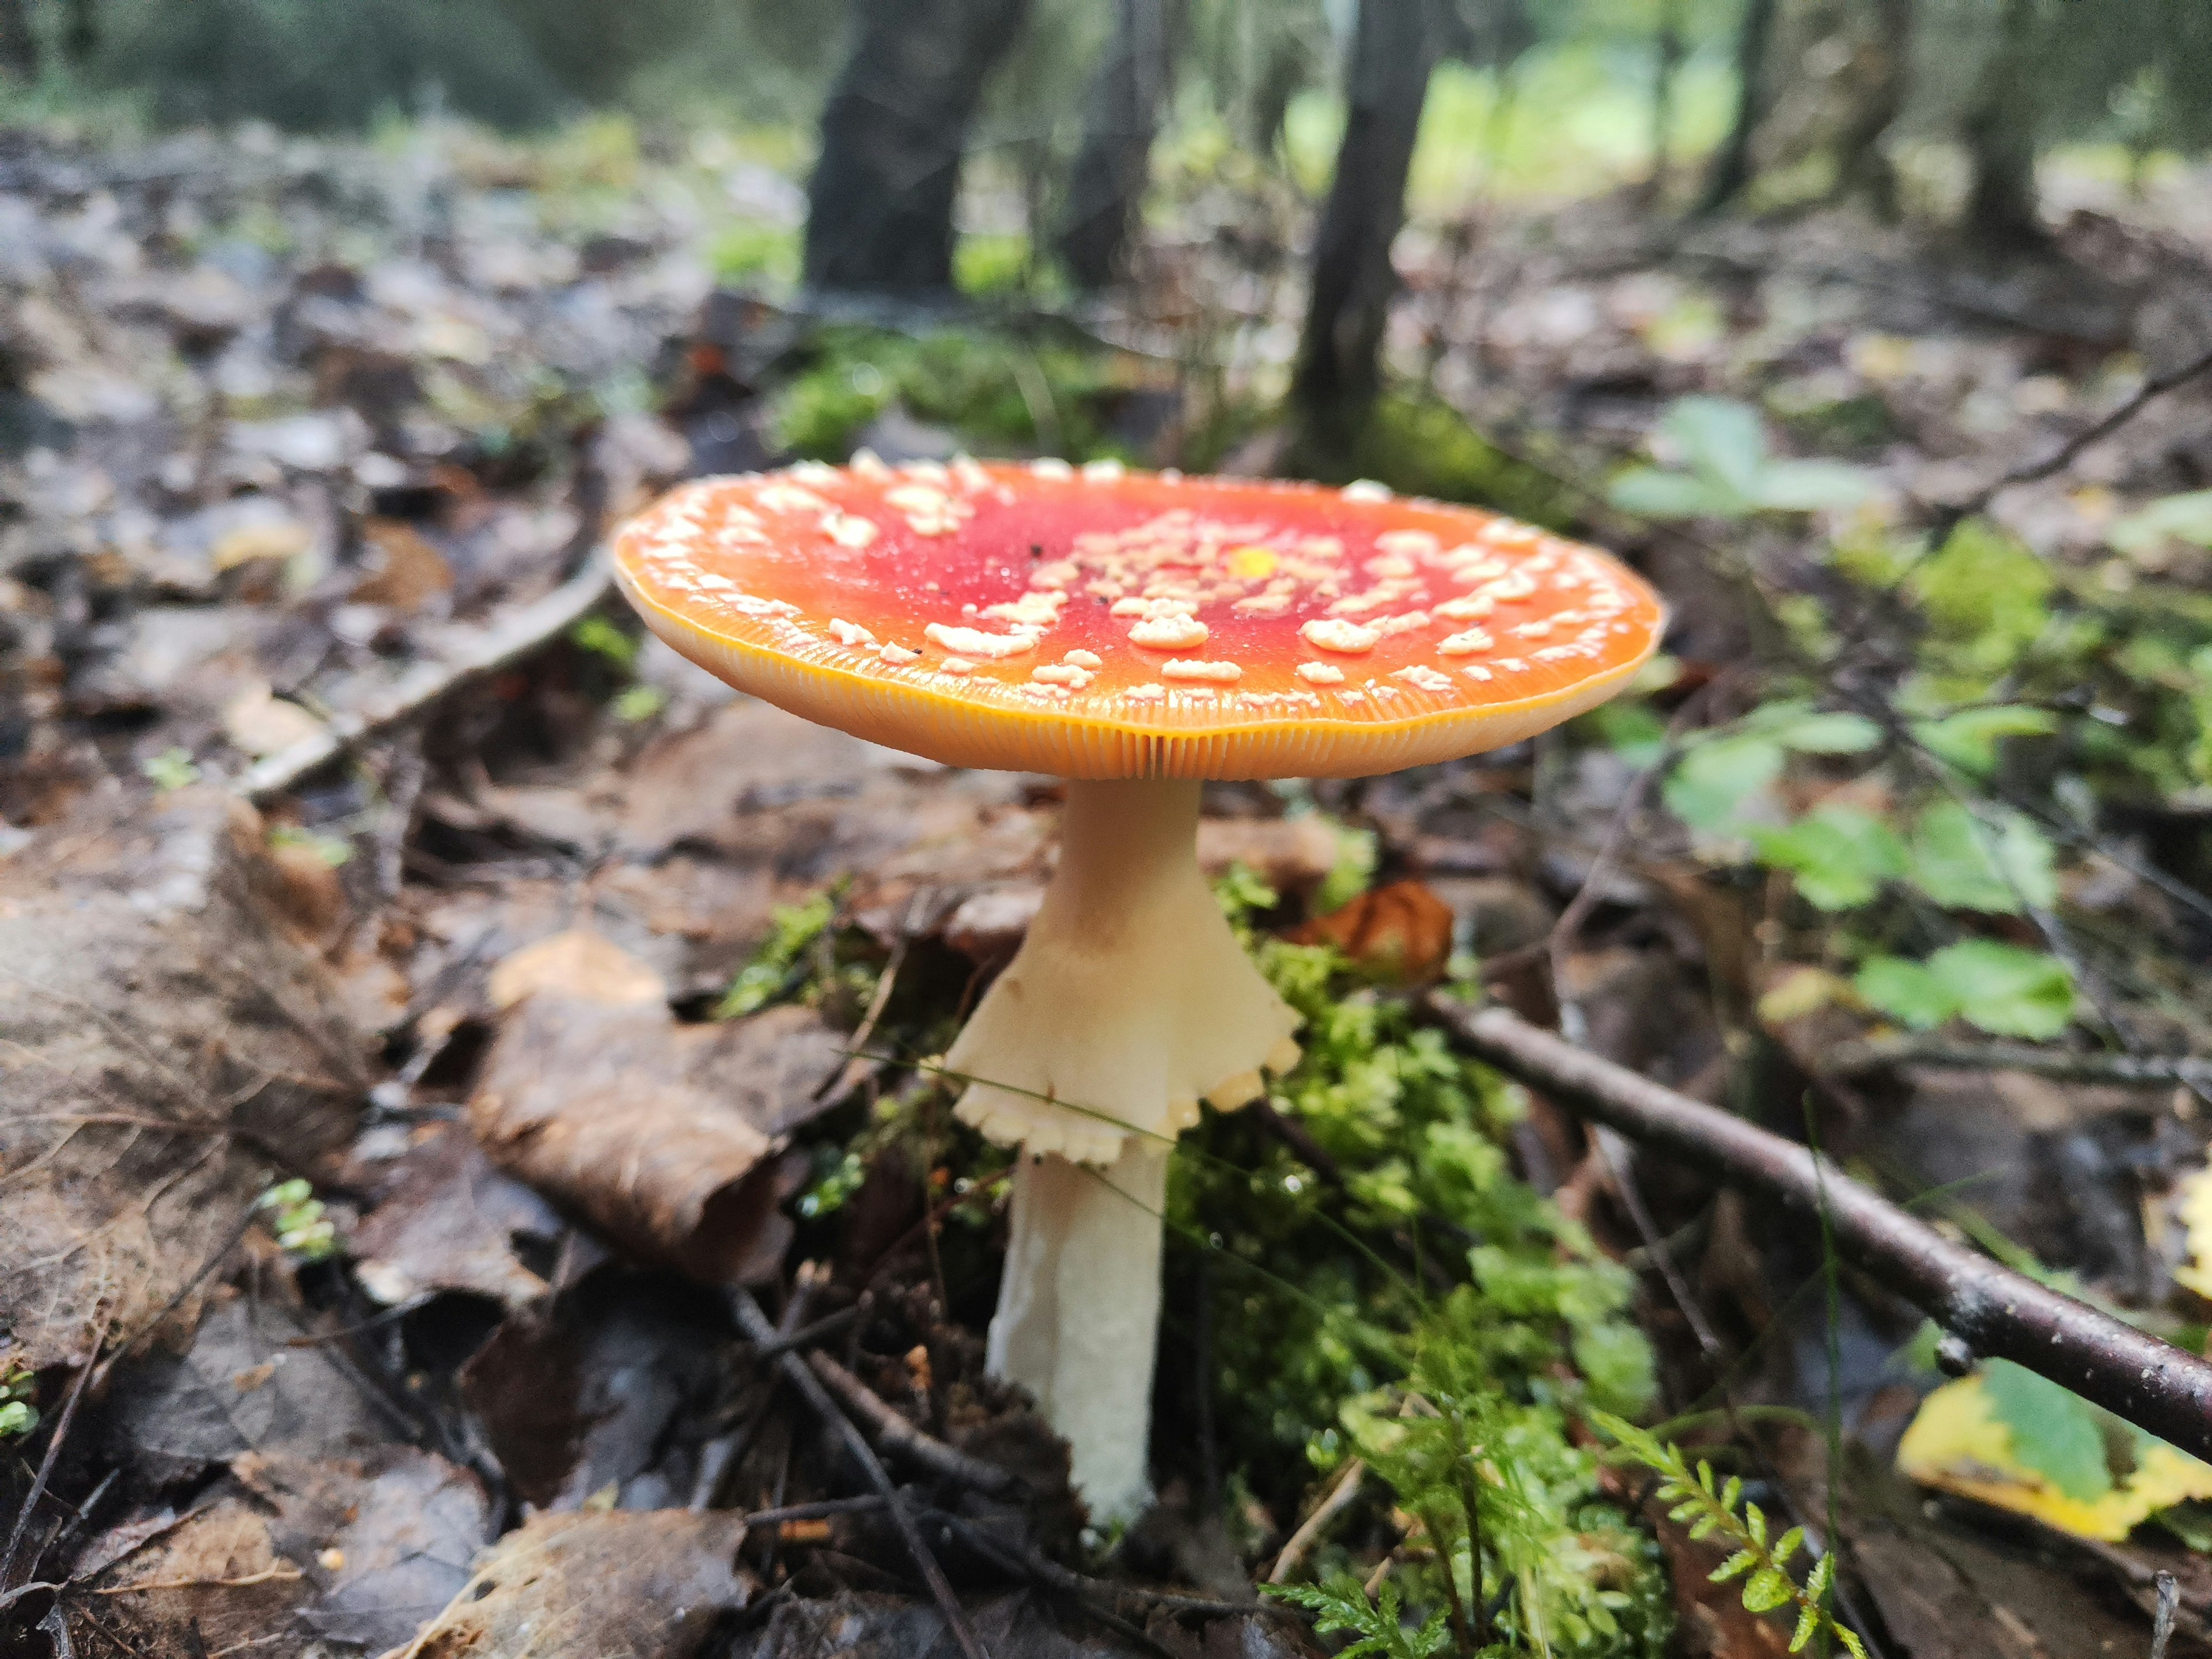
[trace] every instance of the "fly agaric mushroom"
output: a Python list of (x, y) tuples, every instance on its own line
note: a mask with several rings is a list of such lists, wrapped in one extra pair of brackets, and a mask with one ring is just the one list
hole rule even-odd
[(864, 452), (843, 470), (817, 464), (679, 487), (623, 528), (615, 547), (621, 586), (657, 635), (732, 684), (813, 720), (955, 766), (1048, 772), (1066, 781), (1059, 864), (1026, 939), (945, 1058), (947, 1073), (967, 1080), (957, 1115), (1002, 1144), (1019, 1146), (1008, 1255), (988, 1352), (992, 1370), (1027, 1388), (1072, 1449), (1074, 1481), (1098, 1518), (1127, 1517), (1144, 1504), (1168, 1152), (1205, 1103), (1229, 1110), (1260, 1095), (1263, 1073), (1294, 1064), (1296, 1018), (1239, 949), (1194, 859), (1200, 780), (1369, 775), (1504, 746), (1549, 727), (1618, 692), (1656, 646), (1663, 612), (1646, 585), (1606, 555), (1491, 514), (1394, 497), (1373, 483), (1342, 489), (1127, 473), (1114, 464), (884, 464)]

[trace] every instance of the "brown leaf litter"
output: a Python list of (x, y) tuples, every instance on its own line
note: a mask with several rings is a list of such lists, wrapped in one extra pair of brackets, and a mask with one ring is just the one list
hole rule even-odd
[(341, 1014), (333, 982), (319, 961), (294, 945), (276, 915), (280, 880), (265, 856), (259, 817), (216, 790), (189, 789), (147, 805), (100, 796), (0, 867), (0, 1354), (33, 1368), (82, 1364), (177, 1311), (189, 1329), (192, 1297), (274, 1170), (307, 1170), (350, 1134), (368, 1077), (360, 1039)]

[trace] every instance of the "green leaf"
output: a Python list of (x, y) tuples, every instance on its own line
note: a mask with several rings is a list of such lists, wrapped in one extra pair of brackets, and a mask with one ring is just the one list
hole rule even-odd
[(1790, 1639), (1788, 1651), (1793, 1654), (1801, 1652), (1817, 1632), (1821, 1623), (1820, 1608), (1815, 1604), (1809, 1603), (1803, 1607)]
[(1913, 836), (1911, 861), (1913, 883), (1937, 902), (1949, 908), (1996, 914), (2018, 914), (2024, 900), (2037, 908), (2048, 907), (2057, 897), (2053, 848), (2039, 830), (2019, 814), (2006, 814), (1994, 827), (1983, 823), (1961, 804), (1946, 801), (1923, 813)]
[(2045, 710), (2017, 705), (2001, 705), (1966, 710), (1941, 719), (1915, 722), (1911, 729), (1920, 743), (1937, 757), (1975, 776), (1986, 775), (1996, 768), (1998, 742), (2008, 736), (2045, 735), (2057, 728), (2057, 718)]
[(1760, 1565), (1761, 1559), (1757, 1551), (1741, 1548), (1729, 1557), (1711, 1573), (1710, 1581), (1715, 1583), (1725, 1583), (1742, 1576)]
[(1671, 404), (1659, 423), (1660, 429), (1682, 453), (1692, 471), (1722, 485), (1747, 503), (1756, 501), (1761, 475), (1767, 464), (1767, 447), (1762, 423), (1756, 410), (1738, 400), (1709, 397), (1686, 397)]
[(1964, 1018), (1990, 1034), (2040, 1041), (2058, 1036), (2072, 1020), (2076, 1000), (2072, 979), (2065, 965), (2051, 956), (1992, 940), (1969, 939), (1948, 946), (1929, 959), (1927, 966)]
[(1753, 828), (1749, 836), (1762, 862), (1793, 873), (1800, 894), (1823, 910), (1844, 910), (1866, 903), (1877, 895), (1883, 881), (1905, 874), (1905, 857), (1904, 844), (1887, 823), (1861, 809), (1842, 805), (1823, 807), (1787, 828)]
[(1784, 749), (1775, 739), (1753, 732), (1715, 738), (1688, 749), (1668, 778), (1662, 794), (1668, 809), (1690, 827), (1717, 834), (1731, 822), (1740, 804), (1771, 782), (1782, 770)]
[(2114, 549), (2135, 557), (2146, 557), (2158, 553), (2170, 538), (2212, 549), (2212, 489), (2166, 497), (2114, 522), (2106, 531), (2106, 540)]
[(1875, 490), (1874, 481), (1863, 470), (1841, 463), (1816, 460), (1797, 461), (1786, 460), (1769, 463), (1758, 481), (1758, 505), (1765, 509), (1806, 512), (1852, 507), (1867, 499)]
[(1853, 978), (1854, 988), (1867, 1003), (1915, 1030), (1927, 1030), (1940, 1025), (1957, 1014), (1960, 1007), (1951, 990), (1925, 965), (1894, 957), (1879, 956), (1866, 960)]
[(1982, 1368), (1983, 1393), (2009, 1431), (2013, 1453), (2021, 1463), (2046, 1477), (2066, 1498), (2092, 1503), (2113, 1488), (2101, 1425), (2094, 1407), (2063, 1387), (2011, 1362), (1994, 1359)]
[(1786, 1605), (1794, 1599), (1794, 1587), (1786, 1574), (1773, 1567), (1766, 1567), (1753, 1575), (1745, 1585), (1742, 1598), (1746, 1610), (1763, 1615)]
[(1786, 1566), (1804, 1543), (1804, 1534), (1802, 1527), (1793, 1526), (1777, 1540), (1771, 1553), (1774, 1562), (1778, 1565)]
[(1764, 704), (1742, 719), (1735, 728), (1736, 732), (1765, 737), (1795, 752), (1825, 755), (1863, 753), (1880, 744), (1882, 734), (1879, 726), (1863, 716), (1848, 713), (1820, 711), (1807, 699), (1792, 698)]
[(1620, 511), (1654, 519), (1679, 519), (1699, 517), (1738, 518), (1750, 508), (1750, 503), (1713, 482), (1702, 477), (1646, 467), (1632, 467), (1615, 477), (1607, 492), (1609, 503)]

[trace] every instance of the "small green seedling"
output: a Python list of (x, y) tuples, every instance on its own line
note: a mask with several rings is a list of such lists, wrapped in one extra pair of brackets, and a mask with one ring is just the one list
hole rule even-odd
[(324, 1203), (313, 1197), (310, 1182), (296, 1177), (276, 1184), (265, 1190), (257, 1201), (257, 1208), (273, 1212), (273, 1226), (278, 1245), (289, 1254), (305, 1263), (325, 1261), (336, 1252), (337, 1242), (334, 1224), (326, 1216)]
[(0, 1370), (0, 1441), (27, 1436), (37, 1427), (41, 1417), (32, 1399), (36, 1390), (35, 1375), (12, 1362)]

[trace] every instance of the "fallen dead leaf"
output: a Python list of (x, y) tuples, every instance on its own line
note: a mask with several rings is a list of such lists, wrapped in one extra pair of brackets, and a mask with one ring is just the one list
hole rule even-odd
[(449, 1127), (409, 1150), (382, 1171), (388, 1184), (375, 1208), (355, 1230), (350, 1242), (356, 1275), (363, 1288), (387, 1307), (406, 1305), (439, 1291), (463, 1291), (495, 1298), (512, 1309), (545, 1294), (547, 1284), (517, 1257), (518, 1237), (558, 1238), (564, 1226), (536, 1191), (495, 1169), (474, 1139), (464, 1130)]
[(792, 1231), (779, 1206), (801, 1175), (781, 1157), (787, 1133), (826, 1109), (813, 1093), (844, 1062), (843, 1039), (807, 1009), (777, 1007), (748, 1019), (701, 1026), (679, 1025), (660, 1005), (641, 1002), (611, 1005), (540, 991), (508, 1012), (468, 1109), (472, 1129), (496, 1164), (587, 1218), (607, 1237), (644, 1258), (669, 1263), (709, 1282), (753, 1282), (774, 1272)]
[(504, 1012), (540, 990), (610, 1006), (665, 1001), (667, 988), (659, 975), (649, 966), (597, 933), (579, 927), (552, 935), (509, 955), (491, 972), (488, 989), (492, 1006)]
[(375, 568), (355, 585), (349, 597), (356, 603), (381, 605), (402, 611), (413, 611), (453, 589), (455, 574), (444, 556), (412, 526), (398, 520), (373, 519), (364, 522), (362, 533), (374, 554)]
[(740, 1516), (665, 1511), (552, 1514), (534, 1517), (491, 1551), (467, 1587), (410, 1642), (389, 1651), (384, 1659), (483, 1659), (530, 1654), (532, 1659), (684, 1659), (696, 1652), (719, 1615), (742, 1610), (755, 1590), (754, 1581), (734, 1560), (747, 1530)]
[(1365, 892), (1337, 911), (1304, 924), (1291, 935), (1297, 943), (1333, 945), (1357, 969), (1376, 979), (1407, 986), (1429, 983), (1441, 976), (1450, 955), (1455, 918), (1451, 908), (1419, 882), (1401, 881)]
[(0, 1316), (17, 1357), (30, 1368), (78, 1364), (170, 1311), (187, 1330), (198, 1308), (188, 1289), (267, 1182), (271, 1146), (296, 1168), (349, 1135), (368, 1079), (361, 1039), (343, 1018), (328, 971), (281, 926), (258, 817), (220, 791), (194, 787), (129, 808), (100, 797), (0, 865), (0, 1166), (12, 1172), (0, 1216)]
[(2136, 1467), (2094, 1501), (2069, 1497), (2044, 1474), (2024, 1464), (2015, 1450), (2012, 1429), (1997, 1415), (1977, 1374), (1945, 1385), (1927, 1397), (1898, 1447), (1897, 1467), (1915, 1481), (2029, 1516), (2076, 1536), (2112, 1542), (2124, 1541), (2135, 1527), (2157, 1511), (2187, 1500), (2212, 1498), (2212, 1468), (2160, 1442), (2141, 1447)]

